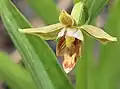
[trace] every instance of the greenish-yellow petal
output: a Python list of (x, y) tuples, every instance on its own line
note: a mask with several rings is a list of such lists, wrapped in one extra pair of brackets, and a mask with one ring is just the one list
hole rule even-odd
[(60, 30), (65, 26), (59, 23), (58, 23), (56, 24), (55, 24), (47, 26), (36, 28), (30, 28), (22, 29), (18, 29), (19, 31), (26, 34), (30, 34), (39, 36), (44, 39), (46, 40), (50, 40), (55, 39), (60, 31)]
[(108, 34), (103, 30), (97, 27), (90, 25), (84, 25), (79, 28), (83, 30), (92, 36), (98, 39), (101, 43), (106, 44), (108, 42), (113, 41), (117, 41), (117, 38), (115, 37), (113, 37)]
[(71, 16), (64, 10), (62, 10), (60, 15), (59, 18), (60, 23), (61, 23), (67, 26), (73, 26), (74, 25), (74, 21), (72, 17), (73, 16)]
[(75, 24), (79, 26), (85, 23), (85, 17), (84, 4), (83, 2), (79, 2), (75, 4), (72, 10), (71, 15), (75, 21), (77, 23)]

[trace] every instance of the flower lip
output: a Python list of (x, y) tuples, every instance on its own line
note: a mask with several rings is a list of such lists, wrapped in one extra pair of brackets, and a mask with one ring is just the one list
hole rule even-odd
[(65, 54), (64, 56), (64, 60), (62, 64), (63, 66), (64, 71), (67, 73), (68, 73), (75, 67), (76, 61), (76, 56), (75, 58), (76, 54), (76, 53), (71, 56), (73, 57), (68, 56), (70, 55)]
[(81, 45), (82, 40), (81, 42), (80, 40), (76, 38), (71, 42), (69, 43), (71, 43), (67, 48), (66, 41), (64, 40), (68, 39), (64, 36), (63, 36), (61, 37), (60, 37), (59, 41), (56, 47), (56, 52), (57, 56), (64, 56), (64, 59), (62, 63), (63, 68), (66, 73), (68, 73), (75, 67), (78, 57), (82, 56), (81, 55), (81, 49), (82, 43)]

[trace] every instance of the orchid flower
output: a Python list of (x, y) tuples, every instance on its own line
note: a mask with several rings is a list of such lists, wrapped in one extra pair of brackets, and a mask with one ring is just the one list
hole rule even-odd
[[(64, 10), (62, 10), (60, 15), (59, 18), (59, 23), (58, 23), (51, 25), (38, 28), (31, 28), (23, 29), (19, 29), (19, 31), (23, 33), (35, 35), (39, 36), (44, 39), (47, 40), (53, 40), (57, 38), (59, 38), (59, 40), (56, 47), (56, 55), (59, 56), (63, 56), (64, 59), (62, 63), (64, 71), (67, 73), (71, 71), (75, 66), (78, 59), (79, 58), (81, 57), (81, 52), (82, 46), (84, 43), (84, 39), (83, 32), (84, 32), (95, 38), (101, 42), (101, 43), (105, 44), (111, 41), (117, 41), (117, 38), (111, 36), (101, 29), (97, 27), (90, 25), (85, 25), (78, 26), (76, 23), (76, 21), (72, 15), (73, 13), (70, 15)], [(73, 12), (75, 11), (71, 11)]]

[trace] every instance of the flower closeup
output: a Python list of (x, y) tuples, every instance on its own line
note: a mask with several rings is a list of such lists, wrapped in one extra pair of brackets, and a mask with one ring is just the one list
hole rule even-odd
[[(68, 73), (75, 67), (77, 61), (81, 56), (81, 52), (82, 46), (84, 43), (84, 39), (83, 34), (84, 32), (95, 38), (101, 42), (101, 43), (106, 44), (108, 42), (113, 41), (117, 41), (117, 38), (115, 37), (113, 37), (108, 34), (101, 29), (97, 27), (90, 25), (85, 25), (77, 26), (76, 23), (75, 19), (71, 16), (73, 15), (69, 15), (66, 11), (62, 10), (60, 15), (59, 18), (60, 23), (59, 21), (59, 23), (47, 26), (38, 28), (19, 29), (19, 31), (27, 34), (31, 34), (39, 36), (44, 39), (47, 40), (53, 40), (57, 38), (59, 39), (59, 40), (56, 47), (56, 55), (58, 56), (62, 56), (64, 59), (62, 63), (63, 67), (63, 68), (67, 74)], [(74, 12), (73, 10), (72, 12)]]

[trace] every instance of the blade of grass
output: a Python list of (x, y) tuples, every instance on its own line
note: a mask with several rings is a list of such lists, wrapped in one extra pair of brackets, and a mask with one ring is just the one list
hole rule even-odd
[(39, 16), (41, 16), (44, 21), (48, 24), (50, 24), (58, 22), (59, 13), (59, 9), (58, 9), (53, 1), (54, 0), (27, 0), (30, 5), (35, 11)]
[(59, 65), (56, 61), (56, 58), (52, 51), (44, 41), (38, 37), (30, 35), (25, 35), (18, 32), (18, 28), (22, 28), (31, 27), (31, 26), (28, 22), (20, 13), (14, 5), (8, 0), (0, 0), (0, 7), (2, 19), (6, 28), (12, 39), (15, 45), (21, 54), (23, 58), (23, 60), (26, 66), (32, 75), (33, 79), (37, 85), (38, 89), (62, 89), (60, 88), (67, 89), (73, 89), (72, 85), (71, 84), (66, 76), (61, 69)]
[(13, 89), (37, 89), (35, 84), (32, 79), (32, 78), (28, 72), (28, 71), (25, 70), (25, 69), (18, 65), (12, 62), (13, 61), (9, 58), (8, 57), (8, 56), (3, 53), (0, 53), (0, 77), (4, 80), (5, 80), (6, 83)]

